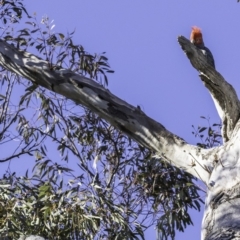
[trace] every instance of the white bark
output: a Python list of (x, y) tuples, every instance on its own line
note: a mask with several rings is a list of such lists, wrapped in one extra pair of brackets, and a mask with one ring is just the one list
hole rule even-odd
[(54, 70), (49, 68), (49, 63), (29, 53), (17, 49), (0, 39), (0, 63), (3, 67), (24, 77), (25, 78), (50, 90), (60, 94), (74, 101), (87, 107), (98, 114), (103, 118), (135, 140), (140, 144), (155, 151), (157, 156), (166, 160), (190, 173), (205, 182), (208, 182), (209, 174), (212, 168), (213, 150), (205, 150), (198, 147), (187, 144), (184, 140), (168, 131), (164, 126), (150, 118), (139, 109), (118, 98), (102, 86), (92, 80), (66, 69)]
[(211, 174), (208, 185), (208, 191), (205, 203), (205, 210), (202, 225), (202, 239), (206, 240), (221, 239), (221, 240), (240, 239), (240, 160), (240, 153), (239, 149), (240, 143), (240, 121), (238, 123), (232, 137), (224, 146), (219, 149), (215, 163), (215, 166)]
[(18, 239), (19, 240), (45, 240), (43, 237), (34, 235), (29, 235), (31, 236), (23, 236)]
[(223, 135), (225, 144), (222, 146), (206, 150), (187, 144), (184, 140), (168, 131), (164, 126), (150, 118), (138, 108), (131, 105), (115, 96), (108, 90), (94, 81), (85, 77), (65, 69), (56, 70), (50, 69), (47, 62), (29, 53), (20, 51), (0, 39), (0, 65), (9, 70), (31, 81), (87, 107), (95, 112), (142, 145), (155, 151), (157, 156), (192, 174), (206, 183), (208, 192), (206, 202), (202, 234), (202, 239), (206, 240), (219, 239), (239, 239), (240, 233), (240, 176), (239, 172), (240, 166), (239, 156), (240, 134), (239, 130), (240, 122), (236, 127), (240, 114), (240, 105), (235, 91), (231, 85), (226, 82), (220, 74), (208, 65), (202, 53), (184, 37), (179, 37), (178, 41), (186, 53), (192, 64), (200, 73), (201, 79), (210, 92), (213, 98), (217, 109), (223, 123)]
[(179, 42), (183, 49), (186, 53), (192, 64), (200, 73), (200, 77), (204, 84), (208, 89), (214, 101), (215, 105), (223, 124), (222, 133), (225, 144), (217, 149), (215, 153), (214, 167), (211, 172), (209, 180), (207, 184), (207, 195), (205, 203), (205, 210), (202, 225), (202, 240), (227, 240), (240, 239), (240, 147), (240, 123), (239, 119), (240, 113), (240, 106), (238, 98), (235, 91), (231, 85), (225, 81), (223, 77), (209, 65), (207, 63), (202, 53), (184, 37), (179, 37)]

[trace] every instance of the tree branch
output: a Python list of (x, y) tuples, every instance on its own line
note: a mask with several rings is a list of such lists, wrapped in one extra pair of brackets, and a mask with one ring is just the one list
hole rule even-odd
[(240, 115), (240, 104), (236, 93), (233, 87), (223, 78), (221, 74), (217, 72), (214, 68), (207, 63), (206, 59), (200, 50), (193, 45), (189, 40), (182, 36), (178, 36), (178, 41), (184, 51), (189, 59), (193, 67), (200, 72), (200, 77), (206, 87), (209, 91), (212, 97), (219, 115), (222, 121), (222, 135), (224, 142), (227, 142), (231, 137), (236, 124), (239, 119)]
[(109, 122), (114, 126), (128, 135), (142, 145), (154, 151), (158, 157), (163, 159), (183, 169), (206, 183), (209, 177), (209, 173), (213, 168), (212, 164), (214, 160), (212, 152), (216, 149), (207, 150), (187, 144), (184, 140), (168, 131), (164, 126), (149, 117), (139, 109), (120, 99), (102, 86), (93, 80), (77, 74), (67, 69), (50, 69), (48, 62), (41, 59), (27, 52), (18, 50), (4, 41), (0, 40), (0, 64), (6, 69), (20, 75), (25, 78), (50, 90), (60, 94), (74, 101), (87, 107)]

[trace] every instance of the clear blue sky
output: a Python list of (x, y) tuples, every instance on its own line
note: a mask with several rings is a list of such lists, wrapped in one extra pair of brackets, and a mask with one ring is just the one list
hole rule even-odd
[[(210, 116), (212, 123), (220, 122), (211, 98), (208, 92), (199, 79), (197, 71), (193, 69), (177, 42), (177, 35), (183, 35), (189, 37), (191, 26), (199, 26), (203, 32), (205, 44), (212, 52), (214, 56), (217, 70), (224, 76), (226, 80), (234, 86), (239, 96), (240, 87), (239, 74), (240, 50), (239, 46), (240, 32), (240, 4), (237, 4), (237, 0), (229, 1), (206, 0), (160, 1), (124, 0), (118, 1), (106, 0), (102, 1), (92, 0), (85, 1), (77, 0), (66, 1), (52, 0), (24, 0), (26, 8), (31, 15), (36, 11), (39, 21), (43, 15), (47, 15), (56, 23), (55, 31), (65, 33), (76, 29), (75, 42), (83, 45), (88, 52), (93, 53), (107, 52), (109, 62), (115, 73), (109, 76), (109, 90), (119, 97), (133, 105), (140, 105), (146, 114), (163, 124), (169, 130), (183, 138), (190, 143), (195, 144), (196, 140), (191, 133), (191, 125), (201, 125), (205, 123), (198, 117), (203, 116)], [(183, 233), (177, 233), (176, 240), (200, 240), (200, 233), (202, 213), (193, 212), (192, 216), (194, 223), (194, 227), (190, 227)], [(146, 233), (146, 239), (155, 239), (155, 234), (153, 228)]]

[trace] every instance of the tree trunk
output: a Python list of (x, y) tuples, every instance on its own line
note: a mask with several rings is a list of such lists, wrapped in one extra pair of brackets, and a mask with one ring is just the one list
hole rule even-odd
[(240, 123), (238, 123), (232, 137), (224, 146), (219, 148), (219, 150), (216, 154), (216, 158), (214, 162), (214, 168), (210, 176), (207, 186), (207, 196), (205, 202), (205, 210), (202, 225), (202, 239), (207, 240), (220, 240), (240, 239), (240, 160), (239, 150), (240, 142), (240, 130), (239, 132)]
[(210, 177), (206, 183), (207, 187), (207, 194), (205, 202), (205, 209), (202, 224), (202, 229), (201, 240), (225, 240), (240, 239), (240, 160), (239, 150), (240, 142), (240, 123), (239, 119), (240, 113), (239, 101), (236, 93), (232, 86), (224, 80), (222, 76), (210, 66), (207, 64), (199, 50), (189, 43), (188, 40), (183, 37), (179, 37), (179, 42), (192, 64), (200, 73), (200, 78), (209, 91), (214, 101), (217, 110), (222, 121), (222, 136), (224, 141), (224, 145), (215, 149), (214, 160), (210, 160), (213, 168), (210, 172)]
[(163, 159), (195, 176), (204, 182), (207, 186), (207, 193), (204, 217), (202, 227), (202, 240), (225, 239), (240, 239), (240, 197), (238, 172), (239, 166), (239, 148), (240, 144), (239, 127), (240, 105), (235, 91), (231, 85), (225, 81), (223, 77), (214, 69), (209, 65), (201, 51), (199, 50), (184, 37), (180, 36), (178, 39), (179, 43), (194, 67), (199, 71), (201, 79), (213, 98), (214, 102), (223, 124), (222, 133), (225, 145), (210, 149), (203, 149), (189, 144), (179, 137), (167, 130), (164, 126), (147, 116), (140, 108), (132, 106), (114, 95), (107, 89), (92, 80), (66, 69), (50, 69), (47, 62), (27, 52), (18, 50), (4, 41), (0, 40), (0, 64), (6, 69), (50, 90), (60, 94), (73, 101), (83, 105), (95, 112), (142, 145), (154, 151), (159, 159)]

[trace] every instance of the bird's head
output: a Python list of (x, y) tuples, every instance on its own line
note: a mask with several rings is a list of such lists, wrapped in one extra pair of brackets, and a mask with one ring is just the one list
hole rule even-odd
[(203, 39), (201, 29), (195, 26), (193, 28), (192, 26), (192, 31), (190, 36), (190, 40), (194, 45), (199, 46), (204, 44), (203, 41)]

